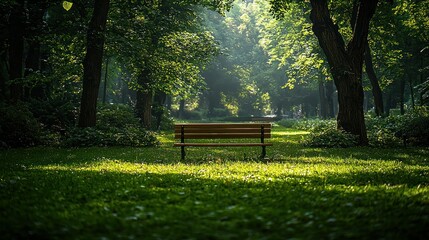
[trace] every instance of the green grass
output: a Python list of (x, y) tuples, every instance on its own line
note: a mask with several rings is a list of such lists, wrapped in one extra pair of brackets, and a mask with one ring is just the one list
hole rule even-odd
[(0, 151), (0, 239), (291, 239), (429, 239), (429, 148), (407, 148), (385, 149), (365, 148), (331, 149), (304, 148), (297, 143), (305, 133), (276, 126), (272, 141), (274, 146), (268, 148), (269, 161), (258, 161), (259, 148), (189, 148), (186, 161), (180, 162), (180, 149), (172, 147), (172, 133), (166, 133), (160, 137), (163, 146), (155, 148), (103, 148), (69, 149), (39, 148)]

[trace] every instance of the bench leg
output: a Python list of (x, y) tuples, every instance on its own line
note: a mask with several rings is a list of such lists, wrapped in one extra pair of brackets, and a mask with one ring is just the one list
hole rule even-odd
[(185, 160), (185, 155), (186, 155), (185, 151), (185, 147), (183, 146), (181, 146), (181, 159), (184, 160)]
[(261, 157), (263, 160), (266, 156), (266, 146), (262, 146), (262, 152)]

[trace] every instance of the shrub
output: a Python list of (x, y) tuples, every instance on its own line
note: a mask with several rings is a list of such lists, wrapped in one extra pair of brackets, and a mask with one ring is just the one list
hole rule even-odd
[(158, 127), (158, 119), (155, 117), (153, 118), (152, 125), (153, 126), (157, 129), (154, 130), (170, 130), (174, 129), (174, 119), (172, 116), (171, 112), (167, 109), (163, 107), (162, 108), (161, 119)]
[(29, 105), (30, 109), (34, 116), (42, 125), (45, 130), (52, 132), (57, 132), (62, 131), (66, 129), (75, 125), (78, 114), (78, 104), (66, 99), (57, 98), (49, 100), (45, 101), (35, 100), (30, 100)]
[(395, 134), (387, 129), (379, 128), (380, 129), (375, 129), (368, 131), (367, 132), (369, 143), (370, 146), (377, 147), (393, 147), (398, 146), (402, 143), (401, 142), (399, 138), (395, 136)]
[(130, 126), (122, 128), (102, 128), (98, 127), (90, 128), (76, 128), (72, 129), (69, 133), (69, 137), (63, 141), (64, 146), (71, 147), (79, 147), (102, 146), (131, 146), (136, 147), (153, 146), (158, 145), (158, 141), (155, 134), (152, 132), (147, 131), (140, 127)]
[(12, 105), (8, 105), (4, 103), (0, 103), (0, 145), (4, 147), (24, 147), (33, 146), (40, 143), (40, 125), (31, 112), (26, 104), (21, 102)]
[(283, 119), (278, 122), (278, 124), (285, 127), (308, 131), (318, 131), (329, 128), (335, 128), (337, 122), (333, 119), (324, 120), (322, 119)]
[(297, 120), (293, 119), (283, 119), (277, 122), (277, 124), (279, 124), (281, 126), (288, 128), (296, 128), (294, 127), (295, 125)]
[(429, 110), (425, 107), (420, 107), (410, 111), (403, 115), (391, 115), (385, 118), (367, 116), (366, 122), (370, 144), (376, 146), (397, 146), (401, 139), (407, 138), (407, 143), (418, 145), (429, 145)]
[(134, 114), (131, 107), (124, 105), (108, 105), (100, 108), (97, 115), (97, 123), (96, 127), (90, 128), (74, 128), (70, 129), (68, 135), (62, 144), (69, 147), (107, 146), (132, 146), (136, 147), (149, 146), (153, 146), (158, 144), (158, 140), (153, 132), (147, 131), (142, 127), (138, 119)]
[(358, 142), (358, 137), (354, 135), (347, 133), (344, 131), (333, 128), (327, 128), (320, 131), (310, 133), (307, 138), (303, 142), (305, 146), (316, 147), (325, 147), (329, 148), (334, 147), (349, 147), (356, 146)]
[(412, 119), (404, 124), (399, 132), (398, 132), (401, 136), (402, 137), (406, 139), (406, 143), (417, 145), (429, 146), (429, 117), (420, 116)]
[(122, 128), (129, 125), (136, 126), (140, 125), (139, 119), (135, 115), (131, 106), (120, 104), (116, 104), (114, 105), (104, 105), (100, 107), (97, 113), (97, 125), (101, 127), (110, 128)]
[[(181, 119), (186, 120), (201, 120), (203, 115), (202, 112), (194, 110), (194, 111), (185, 110), (182, 114)], [(172, 114), (178, 118), (180, 114), (179, 111), (173, 111)]]
[(232, 115), (228, 109), (224, 108), (214, 108), (213, 111), (209, 112), (208, 115), (209, 118), (228, 117), (232, 116)]

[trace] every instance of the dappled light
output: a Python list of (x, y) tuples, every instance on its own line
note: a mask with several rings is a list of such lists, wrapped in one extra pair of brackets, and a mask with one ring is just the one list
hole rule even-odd
[[(314, 238), (324, 235), (334, 238), (377, 238), (382, 237), (397, 238), (420, 238), (427, 235), (429, 211), (428, 205), (429, 151), (425, 148), (378, 149), (364, 148), (338, 149), (305, 148), (298, 144), (299, 138), (293, 138), (286, 142), (273, 138), (274, 144), (268, 151), (268, 159), (261, 160), (257, 157), (259, 150), (251, 151), (245, 148), (216, 148), (212, 149), (190, 148), (186, 161), (180, 161), (179, 149), (172, 147), (173, 134), (164, 134), (165, 143), (158, 147), (128, 148), (33, 149), (0, 151), (0, 180), (2, 205), (1, 234), (9, 238), (15, 237), (32, 238), (46, 235), (47, 230), (52, 237), (77, 236), (85, 238), (162, 238), (166, 239), (189, 238), (196, 236), (207, 238), (266, 238), (281, 239), (286, 235), (301, 238)], [(273, 129), (273, 136), (302, 136), (302, 131), (277, 127)]]
[(259, 239), (429, 239), (429, 1), (392, 1), (370, 0), (342, 1), (314, 0), (299, 1), (255, 0), (77, 0), (0, 0), (0, 239), (207, 239), (212, 240)]

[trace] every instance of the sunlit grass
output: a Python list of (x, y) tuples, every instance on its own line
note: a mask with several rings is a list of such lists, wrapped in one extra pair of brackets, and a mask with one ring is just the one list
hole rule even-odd
[(189, 148), (186, 161), (180, 161), (180, 148), (173, 148), (173, 134), (168, 132), (161, 136), (162, 146), (154, 148), (106, 148), (64, 149), (42, 148), (0, 151), (0, 235), (7, 239), (21, 238), (112, 239), (285, 239), (289, 238), (306, 239), (382, 238), (389, 239), (427, 239), (429, 226), (429, 148), (408, 148), (386, 149), (364, 148), (334, 149), (304, 148), (298, 143), (305, 132), (276, 127), (271, 140), (275, 145), (268, 148), (268, 160), (259, 161), (260, 148)]

